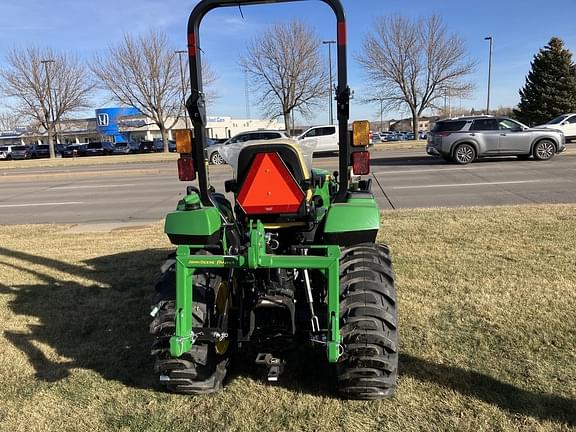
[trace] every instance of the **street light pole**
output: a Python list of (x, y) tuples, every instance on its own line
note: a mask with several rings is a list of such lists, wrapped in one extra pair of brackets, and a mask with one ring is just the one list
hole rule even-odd
[(52, 129), (54, 126), (54, 115), (52, 101), (50, 80), (50, 76), (48, 72), (48, 63), (53, 63), (56, 61), (49, 59), (39, 61), (44, 65), (45, 73), (47, 84), (47, 88), (49, 107), (49, 118), (50, 116), (48, 127), (48, 139), (50, 158), (55, 158), (55, 154), (54, 145), (52, 138)]
[(185, 85), (183, 68), (182, 61), (182, 54), (187, 53), (187, 51), (185, 50), (178, 50), (174, 52), (177, 53), (179, 57), (180, 73), (181, 78), (182, 100), (184, 110), (185, 128), (188, 129), (188, 121), (186, 105), (185, 96)]
[(489, 114), (490, 104), (490, 99), (491, 79), (492, 57), (493, 36), (489, 36), (484, 38), (484, 40), (488, 40), (489, 42), (489, 60), (488, 77), (487, 98), (486, 114), (488, 115)]
[(383, 99), (380, 99), (380, 132), (383, 132)]
[(328, 45), (329, 57), (329, 78), (330, 82), (329, 87), (329, 111), (330, 125), (334, 124), (333, 123), (333, 110), (332, 89), (333, 85), (332, 72), (331, 48), (331, 44), (336, 44), (336, 41), (332, 40), (327, 40), (329, 41), (322, 41), (322, 44), (324, 44)]

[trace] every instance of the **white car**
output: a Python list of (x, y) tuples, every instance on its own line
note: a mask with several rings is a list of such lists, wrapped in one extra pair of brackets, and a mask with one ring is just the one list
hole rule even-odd
[(563, 132), (565, 136), (566, 140), (572, 140), (576, 139), (576, 112), (571, 114), (565, 114), (557, 117), (542, 125), (536, 126), (536, 128), (544, 128), (555, 129)]
[(12, 149), (13, 146), (9, 145), (7, 146), (0, 146), (0, 159), (8, 160), (11, 159), (11, 155)]
[(215, 144), (208, 146), (205, 150), (209, 163), (216, 165), (220, 165), (226, 163), (223, 157), (221, 156), (220, 151), (222, 147), (230, 144), (247, 142), (257, 140), (270, 140), (284, 138), (288, 139), (289, 138), (285, 132), (277, 130), (256, 130), (254, 131), (242, 132), (232, 137), (222, 144)]
[(315, 144), (315, 148), (314, 153), (327, 152), (334, 152), (339, 150), (339, 145), (338, 126), (334, 125), (328, 125), (324, 126), (319, 126), (311, 127), (299, 136), (297, 137), (298, 141), (313, 144)]

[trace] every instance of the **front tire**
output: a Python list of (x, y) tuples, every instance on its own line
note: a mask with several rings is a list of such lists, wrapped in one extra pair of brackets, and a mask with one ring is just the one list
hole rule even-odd
[(337, 364), (339, 393), (346, 398), (368, 400), (380, 399), (393, 396), (395, 392), (398, 370), (398, 341), (396, 296), (393, 270), (388, 247), (372, 244), (361, 244), (344, 250), (340, 262), (340, 318), (343, 353)]
[[(150, 333), (155, 337), (150, 354), (155, 358), (154, 370), (158, 375), (160, 385), (172, 392), (190, 394), (208, 394), (220, 390), (227, 371), (228, 364), (227, 343), (196, 342), (189, 351), (177, 358), (171, 356), (169, 346), (170, 337), (175, 334), (175, 317), (176, 313), (175, 296), (176, 290), (175, 267), (175, 259), (168, 259), (162, 267), (162, 275), (156, 287), (155, 306), (158, 311), (150, 326)], [(224, 283), (222, 277), (210, 269), (199, 269), (194, 273), (193, 288), (193, 327), (216, 327), (218, 317), (221, 312), (217, 304), (219, 292)]]
[(551, 141), (546, 139), (540, 141), (536, 143), (534, 147), (533, 152), (534, 159), (542, 161), (551, 159), (556, 153), (556, 149), (555, 144)]
[(453, 160), (458, 164), (464, 165), (473, 162), (476, 158), (476, 151), (474, 147), (470, 144), (465, 143), (457, 146), (454, 151), (453, 156)]

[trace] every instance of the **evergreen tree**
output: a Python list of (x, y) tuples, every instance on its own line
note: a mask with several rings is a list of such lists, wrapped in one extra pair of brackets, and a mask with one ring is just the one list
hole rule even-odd
[(519, 91), (521, 99), (518, 108), (514, 110), (515, 117), (526, 124), (535, 125), (544, 123), (559, 115), (576, 111), (576, 67), (572, 61), (572, 53), (564, 47), (563, 41), (557, 37), (553, 37), (548, 44), (535, 55), (531, 65), (531, 69), (526, 79), (526, 85)]

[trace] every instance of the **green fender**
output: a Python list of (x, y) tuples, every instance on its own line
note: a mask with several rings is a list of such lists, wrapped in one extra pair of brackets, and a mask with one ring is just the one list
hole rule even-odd
[(164, 230), (173, 244), (186, 244), (190, 245), (199, 244), (215, 244), (220, 240), (221, 218), (220, 213), (218, 209), (214, 207), (202, 207), (199, 198), (195, 193), (187, 196), (182, 200), (178, 204), (177, 210), (166, 215)]
[(336, 203), (331, 205), (327, 213), (324, 229), (324, 240), (328, 243), (338, 244), (342, 246), (375, 241), (380, 223), (380, 211), (374, 198), (356, 198), (352, 197), (343, 203)]

